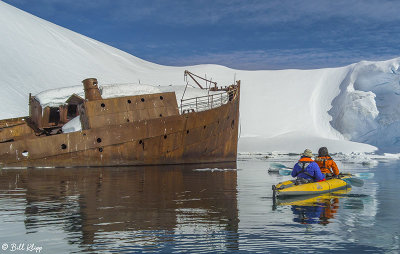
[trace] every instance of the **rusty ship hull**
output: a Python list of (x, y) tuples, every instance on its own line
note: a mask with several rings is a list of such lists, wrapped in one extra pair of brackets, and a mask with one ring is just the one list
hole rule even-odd
[(222, 162), (236, 161), (237, 155), (239, 112), (240, 90), (240, 81), (227, 92), (230, 99), (225, 103), (203, 111), (196, 111), (195, 109), (179, 110), (174, 92), (131, 96), (107, 99), (102, 99), (98, 94), (96, 85), (97, 81), (90, 80), (84, 81), (86, 98), (78, 107), (78, 112), (82, 125), (82, 130), (68, 133), (50, 133), (48, 130), (44, 136), (41, 116), (46, 114), (35, 114), (32, 109), (36, 107), (34, 100), (30, 101), (31, 113), (27, 119), (20, 118), (0, 121), (0, 167), (59, 167), (135, 165), (153, 165)]

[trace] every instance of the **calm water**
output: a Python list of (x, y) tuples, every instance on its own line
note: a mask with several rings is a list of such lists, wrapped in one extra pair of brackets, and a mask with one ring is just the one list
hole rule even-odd
[(279, 162), (290, 165), (297, 157), (278, 160), (266, 159), (261, 156), (241, 156), (236, 164), (197, 165), (187, 166), (103, 168), (35, 169), (0, 170), (0, 253), (71, 253), (194, 252), (318, 253), (400, 253), (400, 210), (399, 197), (400, 161), (380, 162), (378, 166), (370, 168), (356, 164), (338, 163), (348, 172), (375, 172), (375, 178), (366, 181), (362, 188), (355, 187), (348, 193), (343, 192), (307, 200), (291, 200), (273, 203), (271, 185), (291, 177), (267, 173), (269, 162)]

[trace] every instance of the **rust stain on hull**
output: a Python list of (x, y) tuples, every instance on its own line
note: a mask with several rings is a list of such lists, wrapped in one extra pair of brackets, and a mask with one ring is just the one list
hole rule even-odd
[[(210, 109), (198, 112), (183, 113), (179, 111), (174, 93), (165, 93), (131, 96), (107, 99), (103, 99), (91, 91), (92, 99), (87, 99), (78, 106), (82, 127), (82, 131), (67, 133), (59, 133), (55, 131), (57, 126), (52, 129), (39, 128), (34, 124), (36, 120), (27, 117), (25, 121), (15, 119), (11, 127), (6, 126), (8, 121), (3, 120), (0, 135), (0, 167), (58, 167), (134, 165), (151, 165), (197, 163), (222, 162), (236, 161), (237, 155), (240, 88), (240, 82), (226, 90), (229, 100), (223, 105)], [(49, 123), (41, 121), (42, 127)]]

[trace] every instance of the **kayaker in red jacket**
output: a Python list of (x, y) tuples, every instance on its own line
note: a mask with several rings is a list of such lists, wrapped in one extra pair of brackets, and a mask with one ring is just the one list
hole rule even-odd
[(322, 174), (320, 169), (317, 163), (311, 158), (313, 155), (311, 150), (307, 149), (306, 149), (302, 155), (300, 159), (295, 165), (291, 173), (292, 177), (296, 177), (311, 180), (315, 181), (313, 182), (321, 181), (325, 180), (325, 176)]
[(319, 165), (321, 172), (327, 176), (338, 176), (339, 174), (339, 170), (337, 166), (337, 165), (331, 157), (328, 152), (328, 149), (325, 147), (321, 147), (318, 152), (318, 156), (315, 160), (315, 162)]

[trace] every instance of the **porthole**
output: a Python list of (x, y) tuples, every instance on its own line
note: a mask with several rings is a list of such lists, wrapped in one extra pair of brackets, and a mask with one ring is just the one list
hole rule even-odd
[(99, 152), (103, 152), (103, 148), (101, 147), (99, 148), (98, 149)]
[(101, 143), (102, 141), (102, 139), (101, 138), (97, 138), (97, 143)]
[(167, 135), (164, 135), (164, 139), (167, 139)]
[(144, 102), (146, 100), (143, 98), (141, 98), (141, 102)]
[(142, 144), (144, 142), (141, 140), (139, 140), (139, 144)]
[(131, 104), (131, 100), (127, 100), (128, 104)]
[(104, 103), (103, 103), (101, 103), (101, 107), (103, 107), (104, 109), (105, 105)]
[(29, 155), (29, 152), (25, 150), (22, 152), (22, 154), (25, 158), (26, 157)]
[(67, 145), (66, 144), (62, 144), (61, 146), (61, 150), (62, 148), (63, 150), (67, 148)]
[(163, 96), (160, 96), (160, 100), (163, 100)]
[(164, 115), (161, 114), (158, 116), (162, 117)]

